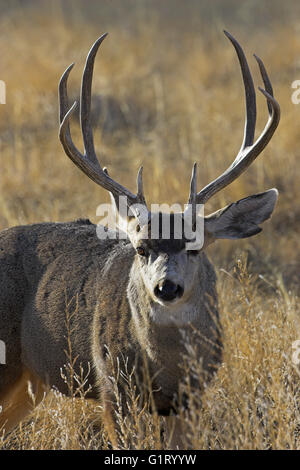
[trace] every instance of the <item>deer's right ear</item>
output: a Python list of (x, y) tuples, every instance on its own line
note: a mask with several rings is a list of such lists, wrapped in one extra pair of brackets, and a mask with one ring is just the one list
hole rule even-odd
[(278, 192), (275, 188), (268, 191), (247, 197), (236, 202), (206, 217), (205, 218), (205, 235), (210, 241), (210, 243), (216, 239), (236, 239), (250, 237), (262, 231), (259, 225), (270, 217), (274, 209), (278, 196)]

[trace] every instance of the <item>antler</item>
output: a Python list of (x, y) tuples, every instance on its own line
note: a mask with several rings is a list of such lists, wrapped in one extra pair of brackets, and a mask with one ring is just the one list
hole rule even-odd
[[(77, 149), (72, 140), (69, 123), (72, 114), (77, 106), (76, 101), (69, 109), (67, 91), (67, 81), (74, 64), (70, 65), (62, 75), (59, 86), (60, 122), (59, 136), (66, 154), (89, 178), (113, 194), (115, 198), (126, 195), (128, 206), (137, 218), (140, 214), (139, 210), (132, 207), (135, 203), (147, 207), (143, 191), (142, 172), (142, 166), (139, 170), (137, 180), (137, 195), (132, 193), (109, 176), (107, 170), (102, 169), (95, 152), (90, 113), (92, 80), (95, 57), (99, 47), (107, 34), (103, 34), (93, 45), (87, 57), (82, 79), (80, 101), (80, 121), (85, 151), (84, 155)], [(195, 217), (195, 204), (205, 204), (212, 196), (238, 178), (250, 165), (264, 149), (273, 135), (278, 125), (280, 118), (280, 107), (273, 95), (272, 86), (263, 63), (255, 54), (254, 56), (258, 63), (265, 89), (258, 87), (266, 98), (269, 115), (267, 124), (258, 139), (254, 142), (256, 119), (256, 96), (252, 78), (245, 55), (240, 45), (230, 33), (223, 31), (232, 43), (236, 51), (240, 64), (245, 91), (246, 107), (246, 115), (244, 137), (242, 145), (234, 161), (225, 172), (197, 193), (196, 186), (196, 178), (197, 168), (195, 163), (193, 170), (190, 189), (189, 204), (193, 205), (193, 221)]]
[(200, 192), (196, 193), (196, 172), (194, 166), (192, 177), (189, 201), (194, 201), (198, 204), (203, 204), (209, 200), (212, 196), (227, 186), (241, 175), (245, 171), (264, 149), (273, 135), (278, 125), (280, 118), (280, 108), (278, 103), (273, 96), (273, 89), (262, 60), (255, 55), (254, 56), (258, 63), (261, 75), (264, 83), (265, 89), (259, 88), (262, 93), (266, 97), (269, 115), (268, 121), (263, 131), (254, 144), (254, 139), (256, 120), (256, 96), (252, 78), (245, 55), (241, 47), (235, 38), (229, 32), (223, 31), (232, 43), (236, 51), (240, 64), (245, 91), (246, 105), (246, 113), (244, 137), (242, 145), (238, 154), (234, 161), (223, 174), (203, 188)]
[(135, 204), (147, 205), (143, 194), (142, 171), (142, 167), (138, 170), (137, 185), (137, 194), (135, 195), (127, 189), (111, 178), (106, 170), (102, 168), (97, 158), (95, 151), (90, 111), (91, 107), (91, 93), (94, 62), (98, 49), (100, 45), (107, 35), (106, 33), (99, 37), (91, 48), (88, 54), (82, 78), (80, 100), (80, 121), (85, 152), (84, 155), (77, 149), (72, 140), (69, 123), (71, 117), (77, 105), (76, 100), (70, 109), (68, 104), (67, 85), (67, 81), (74, 64), (71, 64), (66, 70), (62, 76), (59, 85), (60, 124), (59, 135), (60, 140), (67, 155), (86, 175), (96, 183), (112, 193), (115, 197), (126, 196), (127, 200), (127, 205), (137, 218), (140, 214), (139, 210), (130, 207)]

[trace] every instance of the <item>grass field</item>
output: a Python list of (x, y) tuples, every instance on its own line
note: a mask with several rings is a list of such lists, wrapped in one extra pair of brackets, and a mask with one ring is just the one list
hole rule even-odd
[[(244, 122), (244, 96), (238, 62), (232, 47), (221, 31), (228, 25), (221, 14), (214, 20), (194, 27), (179, 19), (169, 23), (149, 6), (134, 16), (138, 22), (114, 21), (107, 2), (103, 2), (105, 13), (102, 26), (100, 8), (98, 20), (89, 22), (80, 11), (81, 2), (75, 2), (75, 15), (68, 22), (61, 2), (56, 1), (50, 11), (36, 5), (24, 10), (18, 6), (0, 18), (1, 79), (6, 83), (6, 105), (0, 105), (0, 135), (1, 161), (0, 184), (0, 229), (16, 225), (50, 220), (65, 221), (83, 217), (97, 222), (96, 207), (109, 199), (107, 193), (88, 180), (65, 156), (58, 140), (57, 84), (62, 73), (71, 62), (77, 62), (69, 82), (71, 98), (77, 98), (81, 73), (87, 51), (95, 39), (109, 27), (109, 37), (105, 40), (96, 62), (94, 82), (94, 113), (96, 146), (101, 163), (109, 168), (111, 175), (133, 190), (138, 167), (143, 163), (146, 195), (149, 202), (186, 203), (192, 164), (198, 161), (199, 181), (203, 186), (220, 174), (234, 158), (241, 144)], [(224, 339), (224, 356), (222, 366), (202, 397), (194, 397), (192, 409), (182, 417), (189, 447), (197, 449), (300, 449), (300, 402), (299, 375), (292, 363), (292, 342), (300, 338), (299, 285), (300, 259), (299, 232), (300, 228), (299, 133), (300, 107), (291, 103), (292, 82), (300, 78), (300, 23), (291, 20), (280, 25), (279, 17), (267, 18), (267, 27), (257, 27), (253, 33), (231, 21), (231, 31), (244, 47), (257, 86), (262, 84), (252, 53), (263, 58), (273, 84), (275, 95), (281, 106), (282, 118), (278, 130), (265, 151), (246, 173), (208, 203), (206, 214), (248, 195), (274, 187), (279, 189), (279, 202), (272, 218), (259, 236), (241, 241), (220, 241), (209, 248), (208, 255), (217, 267), (221, 317)], [(72, 449), (107, 448), (108, 442), (100, 427), (97, 432), (88, 423), (97, 416), (98, 408), (82, 399), (75, 401), (52, 391), (26, 422), (7, 439), (0, 437), (0, 447), (15, 449)], [(139, 416), (132, 399), (131, 417), (119, 417), (122, 431), (123, 448), (169, 448), (167, 438), (161, 437), (159, 419), (145, 412)], [(262, 129), (267, 119), (265, 100), (258, 91), (258, 130)], [(72, 125), (74, 139), (81, 145), (78, 120), (74, 119)], [(189, 365), (197, 370), (197, 360), (192, 358)], [(228, 2), (229, 9), (235, 2)]]

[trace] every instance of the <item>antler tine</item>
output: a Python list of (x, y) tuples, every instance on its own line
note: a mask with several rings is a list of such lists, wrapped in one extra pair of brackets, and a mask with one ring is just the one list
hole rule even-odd
[[(264, 83), (265, 89), (269, 94), (270, 95), (273, 97), (273, 90), (272, 85), (269, 78), (265, 68), (262, 60), (255, 54), (253, 55), (258, 63), (261, 75)], [(267, 103), (269, 114), (270, 116), (272, 113), (272, 107), (267, 99)]]
[(80, 124), (81, 126), (85, 152), (88, 157), (95, 165), (100, 166), (95, 152), (90, 112), (91, 106), (91, 95), (92, 83), (94, 64), (95, 58), (99, 47), (107, 35), (107, 32), (100, 37), (96, 40), (89, 52), (86, 61), (82, 78), (81, 88), (80, 103)]
[(244, 53), (240, 45), (234, 37), (228, 32), (224, 31), (225, 35), (226, 35), (233, 45), (236, 51), (239, 61), (241, 69), (245, 91), (246, 111), (245, 126), (243, 144), (242, 142), (241, 150), (253, 144), (255, 132), (256, 120), (256, 97), (254, 85), (250, 70)]
[(269, 112), (269, 119), (263, 131), (253, 145), (256, 117), (255, 94), (252, 80), (245, 56), (241, 47), (238, 43), (229, 33), (225, 32), (226, 36), (230, 39), (236, 50), (240, 63), (242, 71), (245, 90), (246, 102), (246, 123), (243, 143), (239, 152), (235, 160), (223, 174), (203, 188), (197, 195), (197, 203), (202, 204), (206, 202), (215, 194), (235, 180), (245, 171), (264, 149), (273, 135), (279, 123), (280, 117), (280, 106), (273, 96), (272, 86), (262, 61), (255, 56), (258, 63), (264, 84), (265, 90), (259, 87), (259, 89), (266, 98)]
[(69, 123), (71, 117), (76, 107), (77, 101), (69, 109), (67, 90), (67, 81), (74, 64), (70, 65), (66, 70), (62, 76), (59, 85), (59, 100), (60, 110), (59, 114), (60, 120), (59, 138), (67, 155), (90, 179), (112, 193), (116, 196), (127, 196), (127, 203), (129, 207), (137, 203), (146, 205), (142, 189), (141, 178), (141, 172), (139, 176), (139, 184), (137, 196), (135, 195), (110, 177), (107, 172), (103, 170), (97, 158), (94, 147), (93, 136), (90, 116), (92, 80), (95, 57), (99, 47), (107, 34), (104, 34), (94, 43), (87, 57), (82, 79), (80, 102), (80, 119), (85, 151), (84, 155), (77, 149), (72, 140)]
[(71, 115), (77, 106), (77, 102), (75, 102), (70, 109), (68, 104), (67, 85), (67, 80), (70, 73), (74, 65), (73, 62), (66, 70), (62, 76), (59, 85), (59, 113), (60, 127), (59, 136), (63, 146), (66, 153), (71, 159), (75, 164), (74, 158), (78, 159), (83, 156), (81, 154), (74, 144), (72, 140), (70, 132), (69, 119)]
[(141, 166), (138, 171), (137, 180), (137, 196), (140, 204), (142, 204), (146, 205), (143, 188), (143, 166)]
[(196, 221), (196, 208), (197, 188), (197, 163), (194, 163), (192, 171), (192, 174), (190, 184), (190, 191), (188, 203), (188, 209), (191, 205), (192, 213), (192, 226), (194, 230), (194, 228)]

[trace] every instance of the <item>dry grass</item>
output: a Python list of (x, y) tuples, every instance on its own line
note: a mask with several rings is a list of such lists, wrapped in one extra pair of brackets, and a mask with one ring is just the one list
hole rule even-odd
[[(192, 390), (194, 405), (189, 413), (183, 416), (189, 446), (202, 449), (213, 448), (229, 449), (300, 448), (299, 378), (291, 362), (292, 342), (300, 338), (298, 292), (300, 263), (299, 256), (299, 208), (296, 203), (300, 197), (299, 174), (299, 135), (297, 122), (300, 109), (291, 103), (291, 82), (299, 78), (300, 42), (296, 24), (248, 37), (242, 31), (234, 33), (245, 47), (257, 84), (260, 80), (251, 55), (254, 51), (264, 59), (271, 76), (276, 96), (282, 107), (282, 121), (271, 143), (247, 174), (214, 198), (207, 211), (213, 210), (245, 196), (275, 186), (280, 192), (279, 202), (271, 222), (266, 224), (263, 233), (252, 239), (235, 242), (221, 242), (210, 248), (209, 254), (218, 267), (220, 299), (224, 340), (224, 361), (214, 380), (206, 389), (199, 405), (200, 396)], [(183, 30), (179, 43), (167, 28), (158, 34), (158, 24), (153, 20), (142, 25), (133, 32), (116, 27), (111, 29), (97, 60), (93, 92), (103, 95), (106, 112), (98, 113), (96, 144), (102, 163), (110, 168), (110, 172), (124, 184), (134, 189), (137, 168), (143, 162), (148, 202), (185, 202), (193, 160), (199, 162), (199, 182), (205, 184), (225, 168), (235, 155), (242, 139), (243, 119), (242, 85), (236, 57), (228, 41), (219, 32), (197, 33)], [(89, 181), (65, 158), (57, 137), (57, 81), (69, 62), (77, 61), (70, 83), (70, 93), (74, 99), (79, 88), (79, 80), (86, 53), (93, 41), (104, 30), (92, 26), (82, 35), (82, 25), (67, 26), (59, 16), (37, 14), (36, 18), (14, 15), (0, 19), (1, 78), (7, 84), (7, 104), (0, 109), (1, 161), (0, 192), (0, 228), (33, 222), (88, 217), (95, 222), (97, 204), (108, 200), (105, 192)], [(76, 400), (63, 397), (52, 391), (29, 420), (7, 440), (0, 441), (3, 448), (45, 449), (108, 448), (108, 441), (101, 428), (96, 429), (89, 422), (98, 422), (99, 406), (86, 401), (83, 396)], [(123, 448), (168, 448), (167, 438), (160, 436), (160, 420), (144, 411), (141, 417), (137, 411), (127, 418), (121, 417)], [(258, 97), (260, 129), (266, 118), (266, 107), (263, 99)], [(201, 376), (195, 357), (189, 364)], [(73, 133), (79, 139), (78, 123), (74, 122)], [(248, 264), (240, 262), (247, 255)]]

